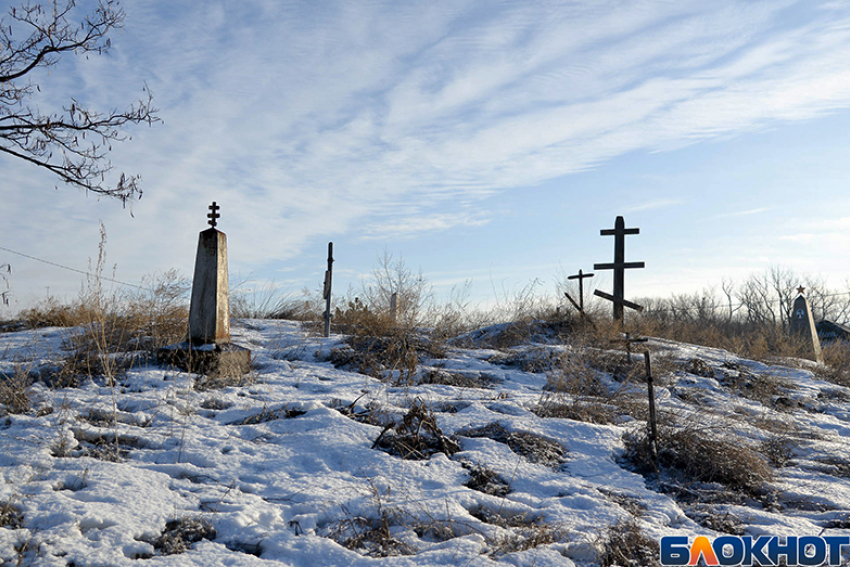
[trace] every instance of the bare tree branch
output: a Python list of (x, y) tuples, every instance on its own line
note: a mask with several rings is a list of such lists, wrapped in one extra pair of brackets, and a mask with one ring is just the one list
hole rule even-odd
[[(76, 0), (54, 0), (48, 4), (29, 4), (10, 8), (8, 18), (0, 18), (0, 151), (48, 170), (67, 183), (97, 194), (119, 198), (123, 202), (143, 194), (138, 185), (141, 176), (121, 173), (114, 185), (107, 184), (106, 177), (113, 169), (108, 156), (112, 142), (123, 141), (129, 138), (121, 129), (128, 124), (159, 122), (148, 86), (143, 87), (144, 97), (122, 111), (114, 110), (104, 113), (84, 107), (74, 97), (62, 113), (43, 114), (29, 102), (35, 91), (41, 91), (40, 86), (30, 81), (32, 70), (57, 64), (63, 54), (105, 54), (110, 48), (109, 31), (123, 28), (124, 13), (116, 0), (100, 0), (97, 9), (77, 25), (68, 22)], [(27, 36), (21, 40), (14, 39), (14, 33)]]

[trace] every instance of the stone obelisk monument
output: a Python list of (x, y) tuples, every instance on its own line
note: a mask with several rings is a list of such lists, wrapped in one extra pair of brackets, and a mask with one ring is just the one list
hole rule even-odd
[(805, 289), (801, 286), (797, 290), (799, 294), (794, 302), (791, 314), (790, 329), (790, 336), (800, 341), (804, 350), (803, 355), (807, 358), (822, 363), (823, 359), (819, 340), (816, 330), (810, 305), (807, 299), (803, 294)]
[(213, 201), (208, 215), (210, 228), (200, 232), (196, 258), (190, 306), (188, 335), (186, 342), (161, 348), (158, 354), (160, 362), (168, 363), (191, 372), (210, 374), (240, 375), (250, 369), (250, 350), (230, 343), (229, 306), (229, 290), (226, 235), (216, 229), (219, 206)]
[(217, 220), (221, 216), (216, 212), (220, 207), (213, 201), (208, 215), (210, 228), (200, 233), (196, 257), (190, 307), (188, 339), (192, 345), (225, 344), (230, 342), (229, 315), (229, 288), (226, 235), (216, 229)]

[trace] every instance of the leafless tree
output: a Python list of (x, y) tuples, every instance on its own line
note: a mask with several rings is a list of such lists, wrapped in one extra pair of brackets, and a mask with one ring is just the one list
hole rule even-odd
[(143, 98), (121, 111), (100, 112), (83, 106), (74, 97), (61, 111), (43, 115), (32, 99), (36, 91), (41, 92), (41, 85), (33, 81), (36, 69), (55, 66), (64, 55), (86, 56), (106, 53), (111, 47), (109, 32), (123, 27), (124, 13), (116, 0), (100, 0), (94, 12), (83, 17), (81, 23), (71, 22), (76, 0), (54, 0), (49, 3), (29, 3), (10, 8), (8, 14), (0, 19), (0, 152), (19, 158), (50, 171), (69, 184), (97, 194), (120, 198), (122, 202), (140, 195), (139, 176), (121, 174), (114, 186), (107, 183), (106, 176), (113, 168), (107, 156), (112, 142), (125, 140), (128, 136), (121, 130), (126, 124), (159, 122), (150, 92), (145, 85)]
[(372, 270), (372, 276), (370, 281), (364, 285), (363, 293), (370, 308), (385, 313), (391, 313), (392, 296), (396, 294), (396, 306), (397, 320), (400, 324), (412, 326), (418, 322), (424, 308), (431, 298), (431, 294), (427, 280), (421, 271), (415, 273), (410, 270), (402, 257), (395, 258), (389, 252), (385, 251), (382, 256), (377, 257), (378, 266)]

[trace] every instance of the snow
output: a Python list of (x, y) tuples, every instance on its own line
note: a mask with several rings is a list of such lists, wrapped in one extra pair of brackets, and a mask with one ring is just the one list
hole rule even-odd
[[(0, 418), (0, 502), (9, 502), (23, 513), (23, 525), (0, 527), (0, 561), (10, 564), (81, 567), (147, 565), (415, 566), (440, 565), (597, 566), (597, 546), (609, 526), (633, 520), (652, 540), (665, 535), (719, 535), (688, 517), (686, 505), (622, 463), (623, 435), (645, 424), (626, 415), (614, 424), (594, 424), (562, 418), (541, 418), (531, 411), (546, 393), (546, 372), (529, 372), (497, 361), (506, 354), (531, 357), (564, 352), (564, 345), (540, 343), (492, 349), (493, 329), (467, 335), (448, 349), (447, 358), (424, 360), (422, 367), (484, 379), (485, 388), (430, 384), (399, 386), (326, 363), (330, 350), (342, 346), (343, 336), (315, 337), (293, 322), (251, 320), (233, 324), (234, 342), (252, 349), (256, 367), (254, 384), (204, 392), (193, 389), (197, 376), (148, 363), (128, 370), (114, 387), (92, 379), (75, 388), (32, 387), (33, 411)], [(768, 436), (767, 424), (804, 432), (792, 448), (791, 463), (775, 472), (776, 502), (770, 506), (754, 501), (720, 502), (705, 509), (715, 516), (727, 512), (740, 520), (745, 534), (844, 535), (850, 526), (850, 390), (817, 378), (816, 367), (787, 360), (771, 364), (743, 360), (727, 352), (652, 338), (648, 347), (679, 365), (657, 387), (658, 408), (704, 423), (722, 422), (757, 442)], [(407, 460), (372, 447), (388, 422), (402, 417), (418, 399), (431, 409), (446, 436), (496, 423), (510, 433), (530, 433), (562, 444), (566, 460), (558, 465), (535, 463), (501, 442), (484, 437), (456, 436), (460, 451), (450, 456), (439, 452), (424, 460)], [(41, 329), (0, 334), (0, 372), (41, 368), (60, 361), (69, 329)], [(723, 384), (746, 370), (747, 376), (782, 377), (782, 394), (791, 405), (784, 411), (738, 395)], [(378, 522), (383, 516), (397, 545), (413, 554), (378, 557), (365, 555), (369, 545), (353, 551), (337, 542), (363, 531), (364, 520)], [(174, 520), (205, 522), (216, 534), (190, 544), (183, 554), (164, 555), (154, 545)], [(510, 484), (508, 496), (492, 495), (465, 487), (474, 465), (482, 465)], [(554, 541), (519, 550), (501, 549), (497, 543), (537, 525), (558, 533)], [(116, 434), (124, 457), (113, 462), (99, 458), (97, 439), (114, 441)], [(680, 366), (695, 357), (707, 362), (715, 377), (687, 374)], [(641, 383), (621, 384), (606, 375), (606, 385), (643, 392)], [(482, 519), (522, 517), (521, 526), (499, 525)], [(350, 417), (373, 412), (374, 423)]]

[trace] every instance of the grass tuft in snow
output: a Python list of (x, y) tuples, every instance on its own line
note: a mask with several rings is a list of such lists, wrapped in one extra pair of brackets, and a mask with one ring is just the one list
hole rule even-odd
[(14, 372), (10, 374), (0, 373), (0, 404), (6, 414), (20, 414), (28, 412), (31, 408), (30, 389), (33, 379), (21, 364), (14, 365)]
[(498, 423), (492, 423), (481, 427), (462, 430), (456, 433), (460, 436), (476, 438), (488, 438), (507, 445), (515, 453), (524, 457), (529, 461), (533, 463), (555, 468), (559, 468), (566, 461), (566, 449), (558, 442), (531, 432), (511, 432)]
[(722, 506), (707, 504), (697, 504), (684, 507), (685, 514), (701, 526), (718, 532), (736, 535), (745, 535), (744, 525), (740, 518), (727, 510)]
[(217, 534), (215, 529), (204, 517), (187, 517), (169, 521), (166, 525), (161, 535), (151, 543), (161, 555), (172, 555), (184, 553), (190, 548), (193, 543), (203, 540), (215, 540)]
[(469, 471), (469, 479), (464, 485), (473, 490), (499, 497), (507, 496), (511, 491), (510, 484), (506, 481), (497, 473), (480, 464), (471, 464), (467, 462), (461, 462), (462, 466)]
[(659, 565), (659, 545), (657, 541), (644, 534), (640, 527), (633, 518), (610, 526), (602, 532), (598, 545), (600, 549), (598, 559), (600, 567), (655, 567)]
[(394, 421), (384, 426), (384, 429), (374, 443), (372, 448), (377, 448), (409, 460), (424, 460), (436, 453), (443, 453), (449, 456), (461, 450), (457, 443), (445, 436), (437, 424), (435, 414), (421, 400), (415, 399), (407, 412), (399, 422)]
[(604, 425), (617, 423), (620, 419), (617, 411), (613, 406), (597, 399), (571, 399), (558, 395), (545, 394), (530, 411), (543, 418), (559, 418)]
[(544, 524), (538, 525), (527, 524), (500, 532), (487, 539), (487, 554), (491, 557), (496, 558), (511, 553), (515, 553), (535, 548), (542, 545), (567, 542), (569, 538), (565, 531)]
[(0, 527), (3, 527), (11, 529), (19, 529), (23, 527), (24, 516), (20, 509), (11, 502), (9, 501), (0, 502)]

